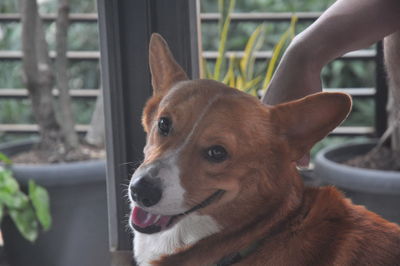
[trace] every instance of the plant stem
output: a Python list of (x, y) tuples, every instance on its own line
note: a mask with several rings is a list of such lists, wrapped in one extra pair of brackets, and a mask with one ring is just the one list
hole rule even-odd
[(55, 63), (57, 87), (59, 91), (59, 100), (58, 98), (60, 109), (61, 127), (67, 150), (76, 149), (79, 144), (78, 136), (74, 129), (75, 123), (71, 106), (71, 98), (69, 92), (67, 68), (68, 64), (67, 53), (68, 36), (69, 18), (69, 0), (58, 0), (58, 15), (56, 21), (56, 49), (57, 55)]

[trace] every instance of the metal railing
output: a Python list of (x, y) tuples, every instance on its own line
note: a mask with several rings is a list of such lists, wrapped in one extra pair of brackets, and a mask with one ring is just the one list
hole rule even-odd
[[(376, 51), (374, 50), (357, 50), (359, 51), (354, 51), (347, 53), (340, 58), (341, 59), (354, 60), (365, 60), (374, 59), (376, 55)], [(272, 56), (273, 52), (271, 51), (255, 51), (253, 54), (256, 59), (262, 59), (260, 60), (270, 59)], [(218, 53), (218, 51), (203, 51), (202, 53), (202, 57), (206, 59), (213, 60), (217, 59)], [(229, 58), (230, 56), (235, 55), (235, 58), (241, 58), (245, 55), (243, 51), (227, 51), (226, 53), (226, 57)]]
[[(293, 13), (289, 12), (281, 12), (277, 13), (267, 12), (253, 12), (251, 13), (232, 13), (231, 18), (232, 21), (241, 22), (262, 22), (266, 21), (271, 22), (287, 22), (291, 20)], [(310, 21), (314, 21), (323, 13), (319, 12), (298, 12), (295, 13), (297, 17), (299, 22)], [(201, 13), (200, 16), (201, 22), (208, 23), (213, 23), (217, 22), (220, 18), (220, 13)]]
[[(24, 98), (28, 97), (28, 93), (27, 89), (21, 88), (4, 88), (0, 89), (0, 98)], [(97, 97), (99, 93), (99, 89), (71, 89), (69, 92), (72, 97), (77, 98), (93, 98)], [(56, 88), (55, 90), (54, 88), (53, 93), (54, 96), (58, 96), (59, 92)]]
[[(68, 51), (67, 54), (67, 58), (71, 60), (98, 60), (100, 57), (100, 52), (98, 51)], [(22, 51), (8, 51), (0, 50), (0, 60), (21, 60), (22, 58)], [(55, 51), (51, 51), (50, 50), (49, 55), (51, 58), (55, 58), (56, 54)]]
[[(231, 16), (233, 22), (265, 22), (265, 21), (277, 23), (290, 21), (293, 13), (233, 13)], [(375, 133), (374, 127), (339, 127), (331, 134), (340, 136), (349, 135), (371, 135)], [(375, 97), (376, 93), (376, 88), (329, 88), (324, 91), (339, 91), (348, 93), (354, 97)], [(345, 60), (374, 60), (378, 57), (376, 50), (360, 50), (345, 54), (345, 55), (339, 59)], [(0, 131), (15, 133), (28, 133), (37, 131), (37, 126), (33, 125), (23, 124), (14, 125), (8, 124), (1, 124)], [(99, 51), (70, 51), (66, 54), (70, 60), (99, 60), (100, 56)], [(93, 13), (84, 13), (82, 14), (71, 14), (70, 19), (71, 23), (97, 23), (97, 14)], [(23, 98), (28, 96), (26, 89), (18, 89), (0, 88), (0, 98)], [(95, 98), (98, 94), (98, 90), (92, 89), (76, 89), (70, 91), (71, 96), (75, 98)], [(315, 20), (320, 16), (321, 12), (300, 12), (296, 14), (299, 22), (311, 22)], [(22, 56), (22, 51), (0, 51), (0, 60), (21, 60)], [(217, 23), (221, 15), (216, 13), (202, 13), (200, 16), (201, 23)], [(20, 21), (20, 14), (0, 14), (0, 23), (11, 23)], [(256, 60), (265, 60), (271, 58), (273, 51), (259, 51), (255, 53)], [(218, 55), (218, 51), (203, 51), (202, 56), (207, 60), (215, 60)], [(47, 14), (42, 16), (43, 20), (47, 22), (51, 22), (55, 20), (56, 14)], [(242, 51), (227, 51), (227, 58), (233, 53), (239, 58), (244, 55)], [(84, 125), (78, 125), (77, 130), (83, 132), (88, 128)], [(56, 56), (53, 50), (49, 55), (53, 58)], [(56, 88), (53, 93), (57, 95)], [(378, 76), (384, 74), (378, 72)]]
[[(98, 17), (96, 13), (74, 13), (69, 15), (70, 20), (72, 23), (89, 22), (93, 22), (97, 23), (97, 21)], [(21, 18), (20, 14), (18, 13), (0, 13), (0, 22), (9, 22), (7, 23), (14, 22), (20, 22)], [(57, 16), (56, 14), (44, 14), (40, 17), (46, 22), (54, 22)]]

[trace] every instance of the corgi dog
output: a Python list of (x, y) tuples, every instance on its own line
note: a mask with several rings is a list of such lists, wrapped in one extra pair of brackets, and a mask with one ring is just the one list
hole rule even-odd
[(189, 80), (186, 74), (173, 57), (164, 39), (158, 33), (151, 36), (149, 58), (152, 77), (153, 95), (145, 106), (142, 120), (147, 136), (147, 143), (144, 149), (144, 161), (133, 174), (129, 187), (129, 194), (132, 210), (129, 223), (134, 232), (134, 255), (138, 265), (183, 265), (187, 266), (200, 265), (305, 265), (400, 265), (400, 227), (359, 206), (354, 205), (334, 187), (305, 188), (295, 164), (315, 143), (323, 138), (346, 118), (351, 108), (351, 98), (344, 93), (319, 93), (294, 101), (274, 106), (266, 106), (254, 97), (216, 81), (208, 80)]

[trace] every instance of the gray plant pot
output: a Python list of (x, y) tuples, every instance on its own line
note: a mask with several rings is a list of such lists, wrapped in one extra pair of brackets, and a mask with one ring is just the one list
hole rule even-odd
[(383, 217), (389, 220), (400, 224), (400, 172), (394, 171), (386, 171), (366, 169), (351, 167), (340, 163), (359, 155), (365, 154), (375, 146), (376, 142), (367, 142), (365, 143), (358, 143), (348, 144), (332, 147), (325, 148), (318, 153), (315, 160), (315, 175), (321, 181), (323, 186), (329, 184), (334, 185), (344, 192), (347, 197), (351, 198), (355, 204), (364, 205), (370, 210), (379, 214)]
[[(110, 261), (108, 243), (108, 236), (105, 161), (93, 161), (48, 165), (14, 165), (12, 169), (15, 177), (24, 187), (30, 179), (34, 179), (36, 183), (47, 188), (50, 196), (51, 209), (53, 220), (52, 228), (47, 232), (40, 234), (38, 240), (33, 244), (22, 238), (10, 219), (5, 219), (2, 224), (2, 228), (6, 254), (11, 266), (110, 266)], [(8, 155), (15, 154), (33, 147), (34, 141), (24, 141), (16, 143), (0, 145), (0, 151)]]

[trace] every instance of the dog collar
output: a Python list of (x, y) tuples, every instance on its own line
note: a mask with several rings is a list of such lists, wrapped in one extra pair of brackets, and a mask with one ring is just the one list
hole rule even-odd
[(228, 266), (238, 262), (250, 255), (252, 253), (259, 247), (262, 242), (262, 240), (257, 240), (247, 247), (238, 252), (235, 252), (223, 257), (217, 262), (212, 265), (213, 266)]

